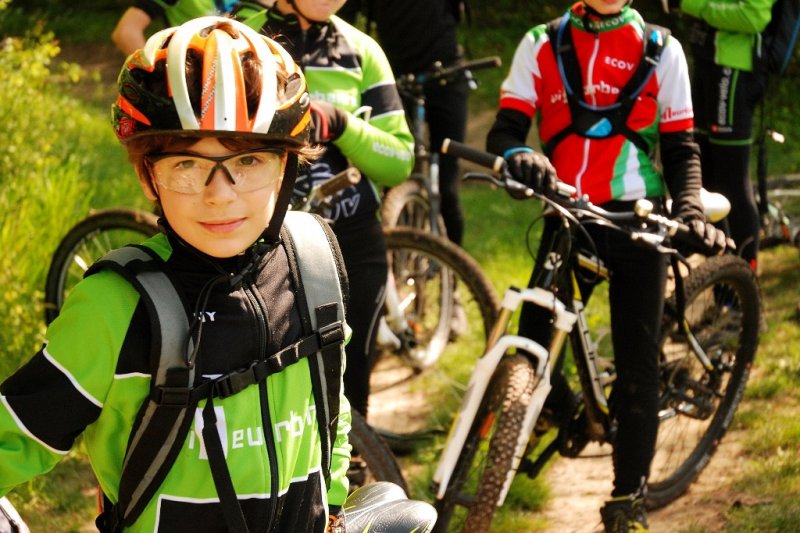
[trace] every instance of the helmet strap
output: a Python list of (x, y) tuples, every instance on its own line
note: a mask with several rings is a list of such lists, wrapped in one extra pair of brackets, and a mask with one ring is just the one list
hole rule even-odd
[(294, 191), (294, 187), (298, 172), (298, 157), (296, 153), (289, 152), (280, 191), (277, 198), (274, 211), (271, 219), (263, 235), (270, 243), (279, 241), (280, 231)]

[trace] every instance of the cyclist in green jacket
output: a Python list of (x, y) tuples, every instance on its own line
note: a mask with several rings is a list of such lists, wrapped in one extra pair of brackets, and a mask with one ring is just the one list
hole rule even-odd
[(773, 0), (670, 0), (670, 6), (694, 18), (691, 25), (688, 39), (694, 62), (692, 81), (692, 97), (695, 113), (696, 138), (701, 150), (703, 185), (709, 190), (722, 193), (731, 203), (731, 212), (726, 223), (741, 255), (756, 271), (760, 223), (749, 171), (752, 142), (753, 119), (756, 107), (764, 93), (764, 79), (758, 72), (757, 51), (761, 41), (760, 34), (770, 21)]
[[(367, 178), (342, 192), (335, 202), (331, 217), (333, 230), (340, 244), (352, 290), (347, 320), (354, 333), (347, 347), (346, 393), (353, 408), (367, 416), (370, 371), (375, 358), (375, 342), (378, 320), (382, 311), (387, 276), (386, 247), (379, 218), (380, 188), (399, 184), (409, 176), (414, 164), (413, 142), (389, 62), (379, 45), (370, 37), (335, 15), (345, 0), (277, 0), (272, 9), (257, 11), (245, 5), (233, 14), (265, 35), (275, 35), (305, 72), (312, 100), (312, 139), (325, 147), (324, 154), (306, 171), (301, 171), (297, 187), (298, 196), (307, 193), (313, 185), (353, 165)], [(366, 108), (370, 110), (369, 117), (358, 112)]]
[[(119, 78), (119, 97), (113, 108), (114, 128), (138, 174), (144, 194), (162, 208), (162, 231), (141, 247), (169, 277), (193, 321), (187, 357), (192, 357), (197, 387), (248, 368), (304, 338), (298, 284), (292, 279), (288, 246), (279, 237), (295, 181), (298, 162), (318, 153), (309, 148), (309, 100), (303, 74), (285, 51), (273, 41), (231, 19), (207, 16), (155, 35), (126, 61)], [(191, 425), (170, 470), (136, 520), (119, 524), (113, 530), (214, 532), (232, 530), (227, 510), (233, 508), (253, 531), (323, 531), (346, 498), (350, 415), (347, 400), (340, 394), (337, 420), (323, 436), (317, 423), (314, 379), (308, 356), (272, 368), (266, 378), (255, 378), (234, 394), (213, 396), (216, 431), (202, 432), (211, 396), (204, 396), (186, 419)], [(0, 386), (0, 495), (55, 466), (82, 433), (93, 470), (106, 497), (117, 505), (124, 457), (141, 405), (152, 394), (151, 313), (137, 290), (116, 272), (105, 268), (75, 286), (37, 354)], [(337, 368), (331, 364), (327, 386), (341, 391), (342, 352)], [(236, 492), (226, 500), (217, 479), (220, 473), (228, 475)], [(323, 438), (330, 437), (328, 462), (323, 457)], [(212, 441), (221, 442), (222, 451), (215, 456)]]

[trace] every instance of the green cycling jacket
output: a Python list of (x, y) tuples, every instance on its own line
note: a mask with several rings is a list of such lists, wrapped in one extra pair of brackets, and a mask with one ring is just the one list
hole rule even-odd
[(705, 23), (706, 30), (711, 32), (711, 38), (703, 44), (711, 45), (695, 47), (697, 53), (707, 54), (716, 64), (746, 71), (752, 71), (754, 58), (759, 56), (761, 40), (760, 33), (765, 29), (771, 18), (771, 9), (775, 0), (681, 0), (680, 5), (682, 12), (696, 18)]
[[(92, 468), (104, 493), (116, 503), (123, 460), (134, 420), (151, 387), (150, 319), (137, 291), (118, 274), (105, 269), (76, 285), (57, 319), (49, 326), (44, 345), (33, 358), (0, 386), (0, 494), (50, 469), (69, 452), (77, 437), (82, 434)], [(272, 531), (324, 531), (330, 506), (341, 506), (346, 496), (350, 446), (346, 438), (350, 425), (349, 402), (342, 396), (334, 445), (329, 489), (321, 472), (321, 447), (308, 360), (303, 359), (230, 397), (214, 400), (218, 430), (237, 496), (250, 529), (263, 532), (269, 523)], [(265, 255), (239, 286), (217, 285), (208, 294), (207, 304), (196, 311), (203, 328), (197, 360), (197, 375), (205, 378), (223, 375), (280, 350), (302, 338), (302, 326), (285, 248), (279, 245)], [(201, 434), (205, 401), (201, 401), (188, 435), (167, 478), (130, 531), (190, 531), (194, 533), (224, 531), (225, 525)], [(161, 233), (145, 243), (165, 261), (166, 268), (190, 313), (212, 277), (243, 270), (250, 253), (224, 260), (211, 259)]]

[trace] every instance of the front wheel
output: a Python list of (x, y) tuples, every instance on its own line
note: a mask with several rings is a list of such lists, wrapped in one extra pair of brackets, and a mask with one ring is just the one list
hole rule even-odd
[(436, 432), (446, 432), (462, 398), (474, 365), (498, 312), (499, 302), (492, 285), (473, 258), (449, 240), (409, 228), (385, 229), (390, 274), (385, 307), (386, 339), (382, 338), (379, 330), (379, 356), (370, 378), (370, 400), (369, 421), (396, 451), (405, 451), (421, 439), (426, 439)]
[[(658, 437), (648, 487), (647, 502), (648, 508), (659, 508), (673, 501), (683, 493), (702, 470), (719, 444), (732, 420), (744, 392), (758, 343), (761, 307), (760, 293), (755, 275), (743, 259), (730, 255), (709, 258), (684, 279), (685, 307), (683, 323), (679, 318), (677, 296), (673, 294), (666, 304), (662, 331), (660, 371), (660, 404)], [(707, 356), (710, 369), (700, 363), (699, 351)]]
[(527, 442), (527, 436), (522, 434), (525, 416), (536, 385), (535, 369), (529, 359), (520, 355), (505, 357), (492, 378), (455, 466), (443, 498), (435, 504), (439, 515), (434, 531), (484, 532), (488, 530), (498, 506), (504, 497), (516, 472), (520, 457), (516, 452), (520, 442)]
[(123, 208), (97, 210), (72, 227), (60, 243), (53, 256), (46, 279), (44, 308), (46, 324), (52, 322), (58, 315), (61, 307), (70, 291), (81, 279), (90, 266), (96, 261), (112, 250), (128, 244), (139, 243), (158, 232), (156, 215), (148, 212)]

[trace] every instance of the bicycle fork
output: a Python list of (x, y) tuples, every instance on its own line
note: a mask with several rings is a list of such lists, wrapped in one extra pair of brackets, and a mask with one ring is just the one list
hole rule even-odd
[[(454, 420), (433, 479), (437, 499), (443, 498), (449, 484), (452, 474), (489, 383), (502, 358), (513, 348), (518, 352), (522, 350), (530, 354), (536, 367), (537, 382), (526, 412), (520, 440), (516, 445), (514, 467), (508, 474), (497, 505), (502, 505), (526, 447), (528, 438), (540, 413), (546, 397), (550, 390), (550, 357), (559, 353), (577, 318), (575, 314), (567, 310), (552, 292), (539, 288), (520, 290), (512, 287), (508, 289), (502, 302), (500, 315), (489, 337), (486, 351), (476, 363), (460, 408)], [(524, 302), (529, 302), (552, 311), (555, 316), (555, 331), (548, 349), (526, 337), (506, 334), (511, 315)]]

